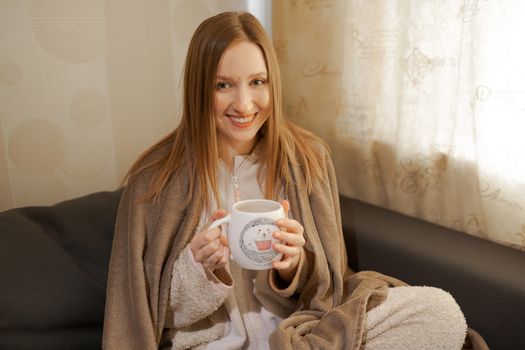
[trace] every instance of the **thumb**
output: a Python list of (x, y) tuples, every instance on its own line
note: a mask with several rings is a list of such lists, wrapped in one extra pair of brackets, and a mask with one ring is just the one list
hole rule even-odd
[(283, 207), (285, 214), (286, 217), (288, 217), (288, 213), (290, 208), (290, 205), (288, 200), (281, 200), (279, 201), (280, 203)]
[(213, 221), (224, 217), (229, 213), (223, 209), (219, 209), (215, 211), (212, 214), (211, 218)]
[(229, 213), (223, 209), (219, 209), (215, 211), (214, 211), (211, 216), (208, 220), (204, 226), (206, 229), (216, 220), (220, 219), (224, 217)]
[[(211, 219), (212, 217), (212, 222), (216, 220), (220, 219), (228, 215), (227, 211), (223, 210), (224, 209), (219, 209), (212, 214)], [(221, 234), (219, 237), (220, 240), (223, 246), (228, 247), (228, 242), (225, 236), (221, 233)], [(227, 252), (223, 252), (225, 255), (226, 253), (228, 257), (229, 256), (229, 252), (228, 248), (226, 248)], [(211, 225), (211, 221), (210, 224), (207, 226)]]

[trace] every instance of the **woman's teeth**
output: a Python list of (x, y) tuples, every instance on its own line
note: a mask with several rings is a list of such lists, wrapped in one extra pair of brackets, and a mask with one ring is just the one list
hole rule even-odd
[(255, 115), (250, 116), (252, 117), (237, 117), (229, 116), (229, 118), (233, 121), (237, 123), (248, 123), (252, 121), (255, 117)]

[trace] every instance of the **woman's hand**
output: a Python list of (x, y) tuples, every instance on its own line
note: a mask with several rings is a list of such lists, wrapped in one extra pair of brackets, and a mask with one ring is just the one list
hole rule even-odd
[(225, 266), (229, 261), (230, 255), (230, 251), (227, 244), (222, 236), (220, 226), (212, 229), (207, 229), (212, 222), (227, 215), (227, 212), (223, 210), (217, 210), (212, 214), (211, 221), (207, 224), (205, 229), (194, 236), (190, 243), (190, 248), (193, 254), (195, 261), (201, 263), (203, 267), (208, 269), (212, 272)]
[[(282, 280), (289, 283), (295, 274), (305, 242), (303, 226), (295, 220), (286, 218), (277, 220), (276, 224), (281, 230), (273, 233), (273, 237), (282, 243), (274, 243), (272, 247), (276, 252), (283, 254), (281, 261), (275, 261), (272, 263), (272, 267), (277, 270)], [(283, 200), (279, 202), (282, 204), (287, 217), (290, 206), (288, 200)]]

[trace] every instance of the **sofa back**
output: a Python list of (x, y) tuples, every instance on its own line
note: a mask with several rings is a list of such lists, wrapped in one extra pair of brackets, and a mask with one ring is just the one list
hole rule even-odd
[(101, 347), (101, 341), (107, 273), (116, 214), (122, 190), (111, 192), (101, 192), (63, 202), (53, 206), (30, 207), (11, 209), (0, 214), (0, 349), (96, 349)]

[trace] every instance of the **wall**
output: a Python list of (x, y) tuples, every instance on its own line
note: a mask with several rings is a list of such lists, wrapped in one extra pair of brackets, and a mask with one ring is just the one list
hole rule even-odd
[(176, 126), (180, 110), (181, 76), (186, 49), (193, 31), (201, 21), (211, 15), (227, 10), (253, 10), (269, 15), (268, 2), (259, 1), (147, 0), (0, 0), (0, 210), (27, 205), (44, 205), (96, 191), (116, 189), (134, 159), (145, 149)]

